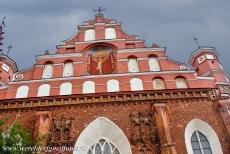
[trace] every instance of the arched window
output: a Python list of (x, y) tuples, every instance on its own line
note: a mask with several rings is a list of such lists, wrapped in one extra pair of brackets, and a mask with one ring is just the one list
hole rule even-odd
[(95, 83), (92, 81), (85, 81), (83, 84), (83, 89), (82, 93), (95, 93)]
[(44, 67), (42, 77), (43, 79), (48, 78), (52, 78), (53, 70), (53, 65), (51, 64), (46, 64)]
[(101, 153), (108, 154), (120, 154), (119, 150), (111, 143), (110, 142), (105, 140), (106, 139), (100, 139), (98, 142), (91, 146), (92, 147), (88, 150), (87, 154), (103, 154)]
[(159, 78), (155, 78), (154, 80), (153, 78), (153, 89), (156, 90), (166, 89), (165, 85), (164, 80)]
[(112, 79), (108, 81), (107, 82), (107, 92), (118, 92), (119, 90), (119, 81), (115, 80), (116, 79)]
[(95, 30), (93, 29), (89, 29), (85, 31), (85, 36), (84, 40), (87, 41), (95, 40)]
[(149, 65), (150, 71), (160, 71), (160, 68), (159, 63), (157, 57), (149, 57)]
[[(75, 144), (74, 148), (83, 147), (85, 147), (86, 151), (82, 150), (76, 151), (76, 150), (72, 153), (74, 154), (124, 154), (132, 154), (130, 145), (129, 141), (126, 136), (120, 128), (114, 123), (110, 120), (104, 117), (99, 117), (90, 123), (82, 132), (79, 136)], [(101, 150), (106, 150), (101, 153)], [(110, 152), (110, 150), (112, 151), (114, 152)]]
[(181, 77), (178, 77), (175, 79), (176, 83), (176, 87), (179, 88), (188, 88), (187, 83), (185, 78)]
[(143, 84), (141, 79), (137, 78), (134, 78), (130, 80), (131, 90), (132, 91), (136, 91), (143, 90)]
[(205, 136), (200, 132), (196, 130), (195, 130), (193, 134), (192, 133), (191, 141), (192, 147), (194, 154), (212, 154), (212, 153), (209, 142), (206, 137), (207, 136)]
[(22, 86), (18, 87), (16, 94), (16, 98), (27, 98), (28, 97), (29, 87), (27, 86)]
[(128, 58), (128, 71), (131, 72), (139, 72), (139, 68), (137, 58)]
[(189, 122), (185, 129), (185, 141), (187, 152), (189, 154), (223, 154), (223, 152), (217, 135), (214, 129), (207, 123), (199, 119), (195, 118)]
[(40, 97), (45, 96), (49, 96), (50, 92), (50, 85), (48, 84), (44, 84), (42, 85), (38, 88), (38, 92), (37, 96)]
[(63, 77), (68, 77), (73, 76), (73, 63), (72, 62), (68, 62), (64, 64), (63, 75)]
[(115, 39), (116, 37), (116, 32), (115, 28), (106, 28), (105, 31), (105, 39)]
[(70, 83), (62, 83), (60, 87), (60, 95), (68, 95), (72, 94), (72, 84)]

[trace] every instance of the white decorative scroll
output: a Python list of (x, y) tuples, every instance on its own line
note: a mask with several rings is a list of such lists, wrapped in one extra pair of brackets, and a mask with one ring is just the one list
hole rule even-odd
[(3, 70), (7, 72), (9, 72), (10, 67), (6, 64), (3, 64), (2, 67)]

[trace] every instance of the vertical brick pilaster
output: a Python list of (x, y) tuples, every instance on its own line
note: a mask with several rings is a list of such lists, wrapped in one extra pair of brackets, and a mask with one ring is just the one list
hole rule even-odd
[(223, 120), (228, 133), (229, 138), (230, 136), (230, 99), (225, 99), (223, 100), (219, 100), (219, 109), (221, 116)]
[(170, 133), (168, 121), (168, 117), (166, 111), (166, 107), (165, 103), (161, 103), (159, 104), (154, 104), (154, 115), (156, 119), (156, 123), (158, 131), (161, 147), (161, 154), (177, 154), (177, 151), (175, 145), (172, 141), (172, 138)]

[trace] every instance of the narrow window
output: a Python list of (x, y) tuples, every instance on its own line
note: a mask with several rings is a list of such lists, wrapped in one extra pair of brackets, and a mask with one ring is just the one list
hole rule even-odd
[(136, 58), (129, 58), (128, 61), (128, 68), (129, 72), (139, 72), (139, 68), (138, 63)]
[(153, 86), (154, 90), (157, 90), (166, 89), (165, 85), (164, 80), (157, 78), (153, 80)]
[(83, 84), (83, 92), (81, 93), (95, 93), (95, 83), (92, 81), (85, 81)]
[(16, 98), (27, 98), (28, 97), (29, 87), (27, 86), (20, 86), (17, 90), (16, 94)]
[(207, 136), (205, 136), (200, 132), (196, 130), (192, 135), (191, 140), (192, 147), (194, 154), (212, 154), (212, 150), (211, 150), (209, 142), (206, 137)]
[(185, 78), (179, 77), (175, 79), (176, 83), (176, 86), (178, 89), (183, 88), (181, 89), (185, 88), (188, 88), (187, 83)]
[(72, 93), (72, 84), (70, 83), (62, 83), (60, 87), (60, 95), (71, 95)]
[(141, 79), (137, 78), (134, 78), (130, 80), (131, 90), (132, 91), (136, 91), (143, 90), (143, 84)]
[(50, 85), (48, 84), (44, 84), (42, 85), (38, 88), (38, 92), (37, 96), (40, 97), (45, 96), (49, 96), (50, 94)]
[(160, 71), (160, 68), (158, 60), (156, 57), (149, 57), (149, 65), (150, 71)]
[(73, 76), (73, 63), (71, 62), (67, 62), (69, 63), (65, 63), (64, 66), (63, 73), (63, 77), (68, 77)]
[(44, 67), (42, 77), (44, 79), (48, 78), (52, 78), (53, 70), (53, 65), (51, 64), (46, 64)]
[(87, 41), (95, 40), (95, 30), (91, 29), (89, 29), (85, 31), (85, 36), (84, 40)]
[(115, 39), (116, 37), (116, 30), (113, 28), (106, 28), (105, 31), (105, 39)]
[(116, 79), (112, 79), (108, 81), (107, 82), (107, 92), (118, 92), (119, 90), (119, 81), (115, 80)]

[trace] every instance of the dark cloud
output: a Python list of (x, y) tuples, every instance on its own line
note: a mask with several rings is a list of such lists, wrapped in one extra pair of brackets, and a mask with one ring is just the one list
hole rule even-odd
[(227, 57), (230, 57), (229, 47), (230, 33), (230, 0), (140, 0), (128, 0), (124, 1), (118, 0), (115, 1), (111, 0), (56, 0), (49, 1), (45, 0), (0, 0), (0, 17), (7, 16), (6, 24), (5, 47), (9, 44), (13, 44), (13, 49), (10, 55), (18, 63), (20, 70), (33, 65), (34, 61), (33, 57), (38, 54), (47, 49), (54, 50), (56, 45), (61, 41), (68, 38), (77, 32), (77, 25), (81, 24), (83, 21), (88, 20), (94, 17), (94, 13), (92, 10), (98, 6), (102, 6), (108, 10), (104, 13), (106, 17), (117, 19), (123, 23), (123, 29), (130, 34), (136, 34), (147, 41), (145, 42), (150, 45), (154, 42), (166, 47), (168, 55), (172, 58), (186, 63), (192, 51), (196, 49), (196, 45), (192, 37), (198, 37), (201, 45), (211, 46), (215, 46), (221, 55), (221, 60), (226, 71), (230, 72), (230, 64)]

